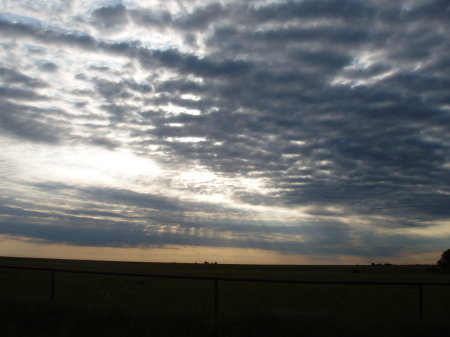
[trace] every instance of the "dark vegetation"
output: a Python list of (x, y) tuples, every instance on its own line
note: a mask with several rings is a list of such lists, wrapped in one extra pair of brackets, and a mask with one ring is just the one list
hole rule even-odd
[(447, 249), (447, 250), (443, 252), (439, 261), (438, 262), (438, 266), (442, 272), (450, 272), (450, 249)]
[[(55, 300), (50, 301), (50, 272), (0, 269), (0, 336), (231, 336), (418, 336), (441, 336), (448, 332), (448, 316), (450, 312), (450, 287), (428, 286), (424, 288), (424, 319), (420, 321), (417, 315), (417, 288), (409, 286), (367, 286), (272, 284), (245, 282), (219, 282), (219, 320), (213, 321), (213, 282), (205, 280), (154, 279), (123, 276), (91, 275), (60, 273), (56, 276)], [(320, 281), (438, 282), (450, 283), (450, 276), (431, 266), (390, 266), (386, 268), (375, 268), (371, 266), (273, 266), (198, 264), (173, 264), (76, 261), (34, 259), (0, 258), (0, 265), (8, 265), (143, 273), (250, 278), (293, 279)]]

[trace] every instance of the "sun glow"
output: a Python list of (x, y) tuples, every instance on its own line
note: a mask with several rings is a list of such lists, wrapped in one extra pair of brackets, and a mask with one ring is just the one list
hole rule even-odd
[[(15, 166), (28, 168), (23, 172), (23, 177), (27, 180), (44, 180), (63, 181), (67, 183), (105, 185), (123, 187), (127, 182), (142, 178), (151, 178), (161, 174), (162, 170), (156, 162), (147, 158), (140, 157), (128, 150), (116, 150), (116, 151), (99, 148), (80, 146), (65, 147), (55, 148), (50, 146), (30, 144), (20, 148), (15, 148), (15, 144), (11, 143), (10, 151), (3, 154), (9, 162), (15, 163)], [(33, 161), (23, 161), (28, 156), (17, 157), (13, 153), (27, 153), (33, 156)]]

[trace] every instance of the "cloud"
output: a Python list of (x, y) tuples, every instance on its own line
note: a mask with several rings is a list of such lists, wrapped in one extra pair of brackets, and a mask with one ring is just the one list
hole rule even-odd
[(47, 61), (42, 61), (38, 63), (38, 67), (43, 71), (48, 72), (55, 72), (58, 68), (58, 67), (55, 63)]
[(122, 4), (113, 5), (97, 8), (92, 12), (93, 24), (104, 30), (109, 30), (121, 27), (127, 23), (127, 12), (126, 7)]
[(227, 13), (227, 9), (220, 3), (212, 3), (204, 6), (198, 7), (192, 12), (181, 17), (174, 21), (175, 26), (181, 29), (195, 30), (199, 30), (207, 28), (212, 22), (215, 22), (224, 17)]
[(168, 199), (161, 196), (148, 194), (142, 194), (127, 190), (107, 189), (96, 189), (87, 189), (83, 190), (83, 194), (86, 194), (90, 199), (109, 201), (111, 204), (116, 202), (122, 204), (129, 205), (162, 211), (166, 210), (171, 211), (180, 211), (185, 208), (177, 202)]
[[(348, 214), (346, 210), (337, 210), (333, 212), (317, 209), (308, 211), (314, 217), (300, 222), (280, 222), (253, 220), (250, 213), (222, 207), (206, 202), (187, 202), (171, 198), (120, 189), (84, 187), (78, 187), (60, 183), (47, 182), (35, 184), (35, 187), (49, 196), (46, 208), (42, 208), (39, 203), (18, 201), (3, 197), (1, 209), (0, 228), (4, 234), (33, 238), (39, 242), (63, 243), (84, 246), (131, 247), (163, 247), (168, 245), (222, 246), (246, 248), (260, 248), (288, 253), (307, 254), (353, 254), (365, 257), (379, 256), (385, 254), (392, 256), (400, 254), (405, 246), (422, 244), (422, 249), (426, 250), (423, 238), (417, 235), (391, 235), (379, 229), (392, 230), (400, 226), (394, 218), (391, 223), (376, 220), (378, 231), (337, 220)], [(65, 199), (66, 205), (71, 205), (76, 200), (82, 200), (85, 206), (81, 208), (62, 206), (54, 203), (54, 196)], [(236, 218), (222, 217), (223, 211), (235, 213)], [(437, 242), (427, 238), (426, 247), (431, 247)], [(415, 226), (417, 222), (403, 223), (404, 228)], [(196, 213), (202, 214), (200, 222)]]
[(337, 0), (327, 0), (318, 2), (313, 0), (300, 1), (302, 2), (293, 1), (289, 1), (278, 3), (274, 3), (252, 9), (250, 12), (251, 17), (258, 23), (268, 21), (284, 21), (303, 18), (312, 19), (355, 19), (363, 21), (372, 18), (376, 12), (376, 7), (369, 2), (365, 2), (354, 0), (339, 1)]
[(19, 72), (15, 70), (6, 68), (4, 67), (0, 67), (0, 77), (4, 83), (9, 85), (14, 84), (20, 84), (30, 88), (46, 87), (47, 85), (45, 82), (38, 79), (32, 78)]
[[(139, 158), (155, 161), (162, 168), (160, 175), (130, 174), (102, 184), (83, 181), (71, 187), (70, 210), (64, 212), (70, 225), (63, 231), (75, 231), (74, 219), (89, 219), (99, 238), (102, 222), (96, 223), (92, 217), (114, 218), (118, 226), (128, 227), (120, 210), (133, 209), (126, 217), (140, 228), (128, 236), (131, 244), (192, 244), (244, 246), (299, 252), (372, 255), (397, 253), (420, 246), (420, 237), (387, 233), (380, 235), (380, 229), (426, 228), (449, 218), (449, 147), (448, 128), (449, 118), (448, 6), (445, 1), (415, 1), (405, 4), (382, 1), (333, 0), (320, 1), (246, 2), (198, 2), (185, 6), (169, 1), (141, 7), (127, 3), (73, 5), (71, 15), (50, 17), (44, 14), (34, 17), (29, 12), (0, 14), (1, 46), (0, 123), (5, 134), (18, 140), (55, 146), (91, 146), (115, 153), (126, 149)], [(172, 226), (173, 233), (150, 239), (145, 232), (146, 225)], [(79, 209), (78, 202), (84, 200), (105, 202), (101, 208)], [(29, 180), (19, 178), (15, 192), (29, 187)], [(203, 200), (220, 196), (227, 202), (223, 205)], [(289, 241), (288, 234), (299, 235), (294, 243)], [(33, 214), (21, 213), (21, 223)], [(442, 244), (441, 238), (435, 237), (436, 246)], [(258, 220), (248, 220), (256, 211)], [(110, 238), (104, 242), (126, 242)], [(432, 247), (432, 239), (423, 246)], [(50, 187), (40, 193), (51, 193)]]
[(33, 100), (35, 97), (34, 93), (18, 89), (5, 89), (3, 92), (0, 87), (0, 126), (3, 131), (18, 137), (38, 142), (55, 143), (57, 144), (67, 130), (67, 126), (59, 126), (52, 121), (54, 112), (50, 111), (46, 111), (29, 106), (12, 103), (6, 100), (1, 100), (2, 92), (5, 94), (5, 97), (10, 98)]
[(129, 14), (135, 23), (136, 25), (143, 26), (149, 26), (162, 29), (171, 23), (172, 19), (172, 14), (166, 10), (162, 11), (158, 11), (145, 9), (128, 9)]

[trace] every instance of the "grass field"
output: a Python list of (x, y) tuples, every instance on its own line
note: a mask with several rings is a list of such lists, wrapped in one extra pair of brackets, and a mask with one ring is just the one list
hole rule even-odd
[[(424, 286), (424, 320), (418, 320), (418, 289), (414, 286), (329, 285), (278, 284), (219, 281), (219, 319), (213, 320), (213, 282), (208, 280), (190, 280), (62, 273), (56, 273), (55, 298), (50, 302), (51, 273), (43, 271), (0, 269), (0, 296), (1, 312), (0, 336), (231, 336), (440, 336), (449, 331), (448, 318), (450, 314), (450, 287)], [(441, 273), (432, 266), (279, 266), (136, 263), (8, 258), (0, 258), (1, 265), (134, 273), (169, 274), (173, 275), (324, 281), (434, 282), (450, 283), (450, 275)]]

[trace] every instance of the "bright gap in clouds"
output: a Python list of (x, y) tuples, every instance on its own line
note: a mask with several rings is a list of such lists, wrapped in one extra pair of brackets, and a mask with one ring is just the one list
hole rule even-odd
[[(44, 144), (24, 143), (3, 139), (4, 143), (8, 145), (0, 156), (3, 162), (7, 163), (12, 169), (9, 173), (18, 177), (16, 181), (29, 182), (60, 183), (74, 186), (87, 187), (102, 187), (124, 189), (141, 193), (156, 193), (187, 201), (191, 200), (208, 204), (216, 204), (242, 210), (246, 212), (251, 212), (256, 219), (262, 219), (270, 213), (273, 218), (276, 214), (277, 221), (281, 218), (292, 218), (298, 215), (298, 210), (291, 210), (281, 207), (262, 205), (254, 205), (234, 199), (236, 190), (250, 194), (267, 195), (274, 192), (264, 179), (238, 176), (231, 177), (220, 175), (200, 165), (180, 165), (175, 167), (167, 166), (155, 159), (145, 158), (125, 149), (119, 149), (111, 150), (100, 147), (79, 145), (59, 147)], [(192, 137), (172, 139), (181, 142), (197, 142), (206, 140)]]
[(121, 184), (121, 181), (127, 181), (131, 179), (135, 179), (141, 176), (153, 176), (158, 175), (161, 171), (159, 167), (151, 160), (139, 158), (130, 152), (122, 150), (118, 151), (112, 151), (97, 149), (81, 148), (74, 151), (63, 152), (60, 157), (55, 158), (55, 161), (50, 163), (54, 168), (56, 172), (60, 172), (63, 180), (68, 179), (72, 176), (77, 178), (78, 183), (87, 183), (98, 184), (102, 182), (110, 184)]
[[(125, 187), (126, 184), (143, 177), (151, 178), (162, 174), (162, 168), (153, 160), (139, 157), (128, 150), (109, 150), (97, 147), (81, 146), (59, 147), (29, 143), (25, 145), (9, 142), (9, 146), (3, 154), (6, 160), (21, 171), (23, 179), (32, 181), (36, 180), (61, 182), (70, 184), (93, 185), (101, 185), (119, 187)], [(17, 156), (18, 152), (22, 155)]]

